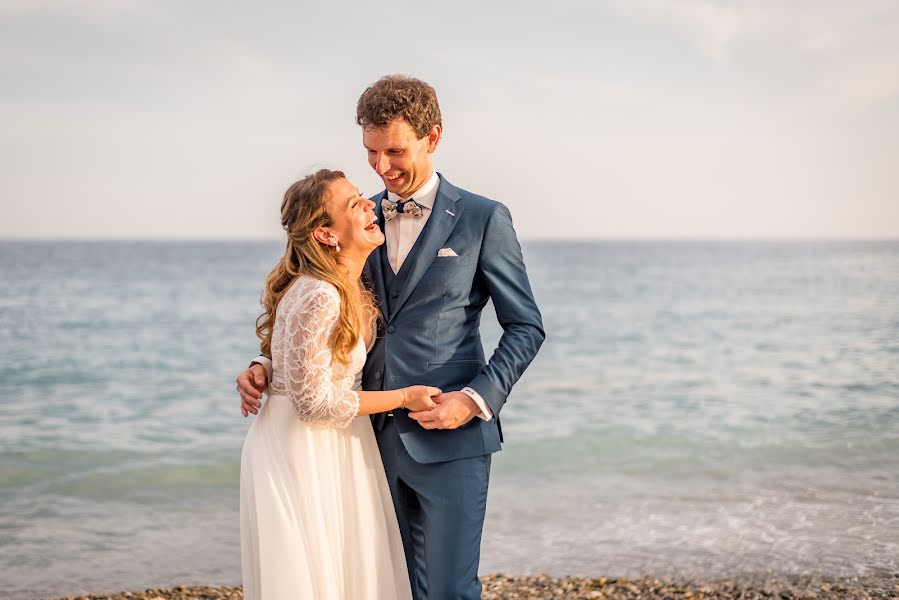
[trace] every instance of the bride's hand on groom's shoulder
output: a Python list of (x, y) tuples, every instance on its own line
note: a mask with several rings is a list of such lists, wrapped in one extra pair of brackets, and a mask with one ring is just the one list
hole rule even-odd
[(432, 410), (436, 405), (432, 398), (442, 393), (440, 389), (434, 387), (421, 385), (406, 387), (404, 391), (405, 396), (404, 407), (413, 412)]

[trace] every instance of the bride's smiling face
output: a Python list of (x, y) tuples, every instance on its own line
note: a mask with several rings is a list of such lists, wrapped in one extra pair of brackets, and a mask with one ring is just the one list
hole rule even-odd
[(333, 181), (329, 187), (328, 209), (333, 223), (328, 228), (338, 242), (341, 254), (345, 256), (360, 255), (364, 258), (375, 248), (384, 242), (385, 238), (377, 222), (374, 211), (375, 203), (360, 194), (359, 190), (348, 179), (340, 178)]

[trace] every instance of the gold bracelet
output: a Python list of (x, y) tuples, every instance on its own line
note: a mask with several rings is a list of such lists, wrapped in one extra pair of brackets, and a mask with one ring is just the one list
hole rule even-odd
[(404, 387), (403, 389), (401, 389), (402, 396), (402, 400), (400, 408), (403, 409), (405, 408), (406, 400), (406, 391)]

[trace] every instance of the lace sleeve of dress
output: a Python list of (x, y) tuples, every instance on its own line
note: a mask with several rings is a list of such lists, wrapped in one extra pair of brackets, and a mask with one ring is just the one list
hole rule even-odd
[(287, 394), (301, 420), (343, 428), (347, 427), (359, 412), (359, 394), (349, 388), (341, 390), (333, 372), (333, 356), (327, 342), (339, 315), (339, 295), (329, 284), (315, 281), (309, 290), (298, 290), (299, 294), (287, 294), (282, 300), (287, 306), (279, 306), (279, 310), (285, 310), (285, 367), (284, 378)]

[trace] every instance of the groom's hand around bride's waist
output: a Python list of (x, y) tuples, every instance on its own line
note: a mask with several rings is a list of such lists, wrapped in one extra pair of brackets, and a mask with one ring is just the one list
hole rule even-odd
[(249, 367), (240, 374), (236, 379), (236, 386), (241, 398), (241, 411), (244, 417), (247, 417), (249, 413), (256, 414), (261, 406), (261, 400), (267, 384), (267, 376), (265, 368), (260, 363), (252, 363)]
[(471, 396), (462, 392), (448, 392), (433, 397), (432, 400), (436, 403), (436, 407), (427, 411), (413, 412), (409, 414), (410, 418), (415, 419), (424, 429), (457, 429), (468, 422), (481, 411)]

